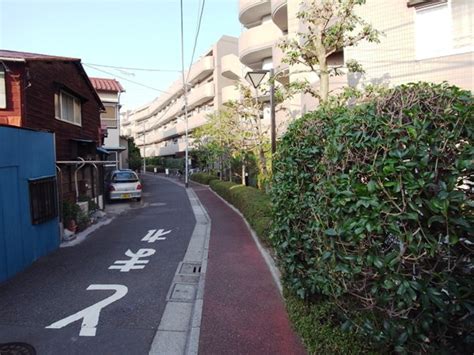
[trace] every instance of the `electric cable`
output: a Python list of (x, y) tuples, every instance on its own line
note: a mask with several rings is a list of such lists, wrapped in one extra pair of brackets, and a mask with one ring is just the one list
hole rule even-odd
[(163, 93), (167, 94), (171, 94), (170, 93), (163, 90), (158, 89), (138, 82), (121, 76), (115, 74), (104, 70), (103, 69), (99, 69), (95, 67), (92, 65), (83, 63), (83, 65), (84, 65), (90, 68), (116, 77), (121, 79), (146, 88)]
[(81, 63), (84, 65), (91, 65), (91, 66), (108, 68), (117, 69), (132, 70), (139, 71), (158, 72), (180, 72), (180, 70), (168, 69), (147, 68), (127, 67), (115, 66), (98, 64), (90, 63)]
[(199, 18), (196, 31), (191, 59), (189, 66), (188, 73), (187, 72), (186, 82), (188, 81), (190, 73), (191, 68), (193, 63), (195, 52), (197, 45), (202, 20), (205, 3), (205, 0), (202, 0), (201, 8), (199, 13), (198, 14)]

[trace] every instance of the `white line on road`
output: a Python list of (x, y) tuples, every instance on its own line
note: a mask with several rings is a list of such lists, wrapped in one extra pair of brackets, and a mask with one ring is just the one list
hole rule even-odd
[(103, 300), (74, 314), (69, 316), (50, 325), (44, 328), (53, 329), (60, 329), (78, 320), (83, 319), (79, 336), (96, 336), (96, 328), (98, 323), (101, 310), (108, 305), (120, 299), (126, 295), (128, 291), (127, 287), (123, 285), (114, 285), (92, 284), (86, 290), (115, 290), (114, 294)]
[(142, 241), (146, 241), (149, 243), (153, 243), (156, 241), (162, 240), (166, 240), (166, 238), (161, 237), (168, 234), (172, 231), (171, 230), (165, 231), (163, 230), (165, 229), (159, 229), (158, 231), (154, 230), (150, 230), (147, 234), (142, 240)]
[(123, 272), (128, 272), (131, 270), (139, 269), (143, 269), (149, 260), (139, 260), (142, 258), (148, 257), (156, 253), (156, 249), (140, 249), (134, 254), (130, 249), (125, 252), (126, 257), (127, 256), (131, 258), (127, 260), (118, 260), (114, 262), (114, 265), (110, 265), (108, 269), (117, 269)]

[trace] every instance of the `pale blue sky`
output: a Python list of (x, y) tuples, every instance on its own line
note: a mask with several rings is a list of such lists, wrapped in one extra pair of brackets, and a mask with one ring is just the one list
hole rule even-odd
[[(115, 66), (181, 70), (180, 23), (180, 0), (0, 0), (0, 48), (5, 49), (81, 58), (83, 63), (101, 64)], [(112, 74), (108, 74), (84, 66), (90, 76), (117, 78), (126, 90), (122, 97), (123, 109), (133, 109), (150, 101), (161, 93), (124, 81), (119, 76), (165, 91), (171, 83), (181, 75), (177, 73), (163, 72), (120, 71), (108, 68), (99, 68)], [(206, 0), (200, 33), (196, 49), (195, 60), (224, 34), (238, 37), (241, 29), (238, 19), (238, 0)], [(185, 68), (189, 65), (196, 30), (200, 0), (183, 0), (184, 8), (185, 51)]]

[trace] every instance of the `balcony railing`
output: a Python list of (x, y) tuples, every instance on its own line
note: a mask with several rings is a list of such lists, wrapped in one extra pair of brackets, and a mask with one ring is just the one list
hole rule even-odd
[(215, 94), (214, 89), (214, 83), (210, 82), (195, 88), (188, 94), (188, 105), (189, 109), (193, 109), (192, 108), (208, 101), (214, 98)]
[(286, 31), (288, 28), (288, 19), (287, 0), (271, 0), (271, 12), (273, 21), (282, 31)]
[(230, 54), (223, 56), (221, 59), (221, 74), (225, 77), (232, 80), (236, 80), (240, 78), (242, 75), (242, 65), (240, 62), (238, 57), (234, 54)]
[(258, 69), (258, 65), (261, 65), (261, 61), (264, 59), (272, 56), (272, 49), (274, 44), (278, 41), (282, 34), (281, 30), (271, 21), (269, 21), (257, 26), (249, 29), (241, 34), (239, 41), (239, 56), (242, 63), (253, 68)]
[(190, 71), (189, 74), (188, 82), (192, 84), (201, 80), (205, 78), (214, 71), (214, 58), (211, 56), (206, 56), (201, 59), (192, 66)]
[(239, 0), (239, 21), (244, 25), (248, 25), (254, 23), (258, 21), (263, 17), (271, 14), (271, 5), (270, 0)]

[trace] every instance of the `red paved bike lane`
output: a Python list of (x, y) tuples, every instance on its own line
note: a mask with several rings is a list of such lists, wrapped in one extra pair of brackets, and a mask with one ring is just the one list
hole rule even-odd
[(198, 187), (194, 185), (193, 187), (201, 202), (205, 207), (211, 219), (211, 231), (204, 297), (204, 303), (200, 335), (199, 354), (306, 354), (300, 340), (291, 328), (282, 298), (266, 264), (241, 217), (206, 187)]

